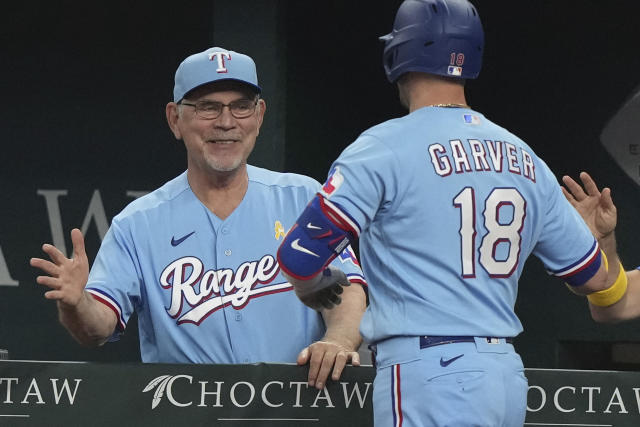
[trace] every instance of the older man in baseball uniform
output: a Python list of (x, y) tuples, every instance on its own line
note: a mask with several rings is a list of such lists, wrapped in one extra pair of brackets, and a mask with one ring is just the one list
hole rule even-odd
[(295, 297), (292, 286), (282, 276), (275, 256), (278, 246), (310, 198), (321, 188), (319, 182), (297, 174), (285, 174), (247, 165), (247, 159), (255, 144), (266, 109), (253, 60), (244, 54), (216, 47), (187, 57), (176, 70), (173, 100), (166, 105), (166, 118), (175, 137), (185, 142), (188, 170), (151, 193), (134, 201), (114, 218), (90, 272), (81, 231), (72, 230), (74, 252), (71, 260), (50, 244), (42, 247), (52, 261), (35, 258), (30, 263), (48, 274), (37, 278), (37, 282), (50, 288), (45, 297), (57, 301), (61, 322), (79, 343), (98, 346), (123, 334), (131, 314), (138, 312), (141, 355), (143, 362), (196, 363), (310, 362), (309, 383), (321, 389), (329, 375), (338, 379), (346, 363), (359, 364), (358, 348), (361, 341), (357, 326), (365, 307), (364, 278), (351, 248), (346, 246), (332, 265), (353, 283), (342, 293), (342, 304), (335, 308), (338, 297), (311, 310)]

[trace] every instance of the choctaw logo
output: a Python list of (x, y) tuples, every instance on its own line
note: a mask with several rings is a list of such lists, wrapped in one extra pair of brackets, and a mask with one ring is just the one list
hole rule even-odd
[(176, 406), (185, 406), (184, 404), (180, 404), (174, 399), (171, 391), (172, 391), (173, 382), (180, 378), (188, 379), (190, 384), (192, 381), (192, 377), (185, 375), (178, 375), (174, 376), (168, 375), (162, 375), (151, 380), (143, 390), (143, 392), (148, 392), (155, 389), (151, 405), (152, 409), (156, 408), (161, 401), (166, 392), (168, 400)]
[(325, 406), (327, 408), (335, 408), (338, 404), (347, 408), (351, 406), (364, 407), (371, 390), (372, 382), (349, 382), (341, 381), (337, 387), (332, 392), (325, 387), (320, 391), (308, 386), (307, 381), (273, 380), (267, 382), (238, 380), (232, 381), (219, 380), (211, 382), (207, 380), (196, 380), (194, 385), (194, 377), (182, 374), (180, 375), (161, 375), (151, 380), (143, 389), (142, 393), (153, 392), (151, 404), (152, 410), (159, 406), (164, 398), (172, 405), (178, 407), (213, 407), (218, 408), (229, 407), (244, 408), (251, 405), (265, 406), (271, 408), (288, 407), (293, 408)]

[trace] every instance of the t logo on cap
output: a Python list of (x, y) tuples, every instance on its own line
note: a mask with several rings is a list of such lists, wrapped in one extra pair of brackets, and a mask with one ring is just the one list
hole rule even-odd
[(215, 60), (216, 58), (218, 64), (218, 68), (215, 70), (219, 73), (227, 73), (227, 68), (225, 67), (225, 63), (224, 59), (225, 57), (229, 60), (231, 60), (231, 54), (228, 52), (222, 52), (218, 51), (220, 52), (215, 52), (209, 53), (209, 60), (213, 61), (215, 57)]
[(261, 89), (258, 85), (256, 67), (252, 58), (244, 54), (218, 47), (214, 47), (204, 51), (190, 55), (179, 65), (175, 75), (174, 96), (174, 102), (180, 102), (188, 92), (202, 85), (218, 81), (228, 80), (246, 84), (257, 94), (261, 94)]

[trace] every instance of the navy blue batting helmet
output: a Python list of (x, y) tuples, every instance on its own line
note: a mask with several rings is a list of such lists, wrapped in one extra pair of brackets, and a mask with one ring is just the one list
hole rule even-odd
[(392, 32), (379, 38), (385, 42), (383, 57), (384, 68), (390, 82), (395, 82), (402, 74), (413, 71), (465, 79), (472, 79), (478, 76), (481, 68), (484, 39), (484, 35), (479, 15), (474, 6), (467, 0), (405, 0), (400, 6), (396, 15)]

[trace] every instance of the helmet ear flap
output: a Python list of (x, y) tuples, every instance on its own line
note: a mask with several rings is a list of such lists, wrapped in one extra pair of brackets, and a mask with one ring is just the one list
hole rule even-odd
[(472, 79), (478, 76), (481, 68), (484, 43), (484, 35), (480, 18), (474, 6), (467, 0), (405, 0), (397, 11), (392, 32), (379, 38), (386, 43), (383, 54), (383, 64), (388, 80), (393, 83), (403, 74), (412, 71), (421, 72), (463, 79)]
[(383, 57), (385, 71), (388, 75), (394, 67), (394, 64), (398, 63), (397, 62), (397, 58), (398, 54), (397, 49), (390, 49), (386, 51)]

